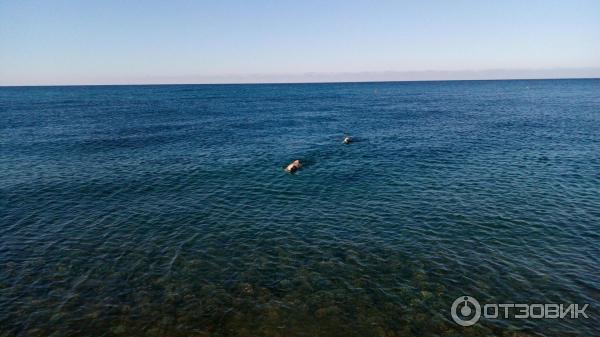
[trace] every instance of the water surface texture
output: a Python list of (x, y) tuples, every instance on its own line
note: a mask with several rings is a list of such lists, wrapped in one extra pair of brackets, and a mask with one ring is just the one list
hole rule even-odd
[[(0, 336), (532, 336), (600, 335), (600, 80), (545, 80), (266, 85), (114, 86), (0, 88)], [(589, 303), (588, 320), (483, 320), (471, 328), (463, 328), (451, 321), (450, 305), (460, 295), (471, 295), (483, 303)], [(305, 162), (305, 168), (292, 176), (281, 168), (295, 158)], [(354, 135), (356, 143), (342, 145), (343, 133)]]

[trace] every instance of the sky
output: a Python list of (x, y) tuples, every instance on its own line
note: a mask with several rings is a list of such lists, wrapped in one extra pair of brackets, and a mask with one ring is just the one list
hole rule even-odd
[(512, 0), (494, 1), (378, 1), (248, 0), (194, 1), (134, 1), (0, 0), (0, 85), (191, 83), (290, 82), (515, 78), (600, 77), (600, 1), (567, 0), (557, 1)]

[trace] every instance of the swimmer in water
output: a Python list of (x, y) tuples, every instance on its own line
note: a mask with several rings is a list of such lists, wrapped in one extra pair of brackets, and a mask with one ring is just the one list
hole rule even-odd
[(285, 171), (292, 173), (296, 172), (296, 171), (302, 167), (302, 165), (299, 160), (294, 160), (293, 162), (288, 165), (285, 169)]
[(349, 136), (345, 136), (343, 140), (343, 143), (346, 144), (350, 144), (352, 142), (352, 138)]

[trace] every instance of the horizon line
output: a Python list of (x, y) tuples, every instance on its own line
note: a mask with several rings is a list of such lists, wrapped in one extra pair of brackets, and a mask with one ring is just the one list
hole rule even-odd
[(109, 83), (53, 84), (26, 84), (8, 85), (0, 84), (0, 88), (44, 87), (80, 87), (103, 86), (167, 86), (190, 85), (247, 85), (278, 85), (323, 84), (341, 84), (396, 83), (427, 82), (459, 82), (492, 81), (535, 81), (558, 80), (600, 80), (600, 76), (596, 77), (580, 77), (575, 76), (571, 77), (526, 77), (504, 78), (487, 78), (465, 79), (418, 79), (396, 80), (364, 80), (316, 81), (286, 82), (282, 81), (272, 82), (192, 82), (170, 83), (162, 83), (158, 82), (154, 83)]
[(492, 68), (476, 70), (423, 70), (401, 71), (397, 70), (377, 71), (329, 72), (310, 71), (291, 73), (241, 73), (201, 74), (145, 75), (125, 74), (118, 76), (108, 74), (84, 75), (78, 76), (59, 74), (44, 76), (48, 78), (16, 78), (0, 80), (0, 87), (62, 86), (124, 85), (217, 84), (271, 84), (306, 83), (347, 83), (380, 82), (442, 81), (479, 80), (514, 80), (559, 79), (600, 78), (600, 67), (582, 67), (521, 68)]

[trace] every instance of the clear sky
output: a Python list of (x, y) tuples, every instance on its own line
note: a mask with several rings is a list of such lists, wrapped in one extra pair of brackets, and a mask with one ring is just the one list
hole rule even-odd
[(559, 1), (464, 1), (458, 0), (436, 1), (313, 1), (309, 0), (277, 1), (252, 0), (196, 1), (126, 1), (0, 0), (0, 85), (49, 84), (255, 82), (453, 78), (551, 77), (555, 76), (600, 77), (600, 1), (563, 0)]

